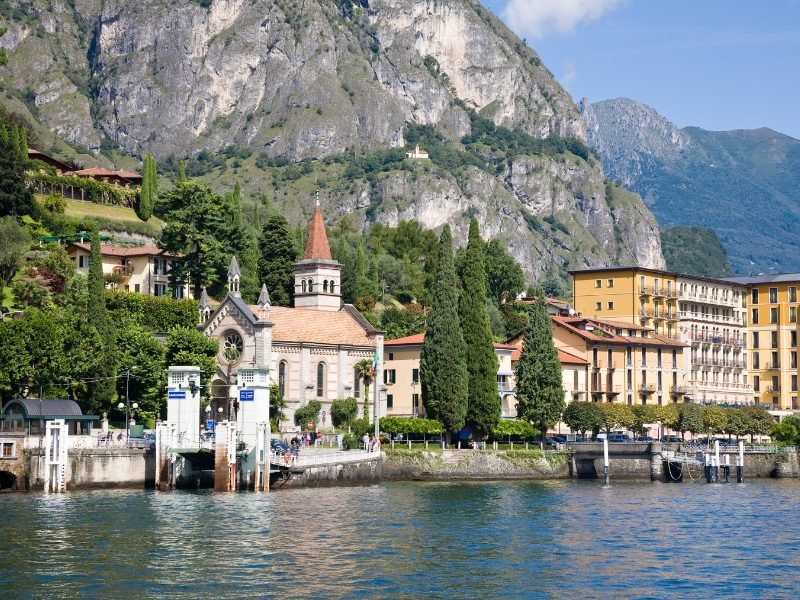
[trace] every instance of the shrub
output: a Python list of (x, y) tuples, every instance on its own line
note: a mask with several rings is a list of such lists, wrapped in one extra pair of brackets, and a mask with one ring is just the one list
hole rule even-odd
[(321, 403), (316, 400), (311, 400), (307, 405), (296, 410), (294, 416), (295, 425), (299, 425), (302, 429), (307, 429), (307, 422), (312, 421), (315, 429), (319, 418), (319, 414), (321, 410)]
[(335, 400), (331, 406), (331, 419), (335, 427), (345, 426), (351, 423), (355, 417), (358, 411), (358, 404), (355, 398), (351, 397)]

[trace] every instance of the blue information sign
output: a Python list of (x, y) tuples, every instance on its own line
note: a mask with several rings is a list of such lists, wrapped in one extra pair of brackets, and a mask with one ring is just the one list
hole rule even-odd
[(240, 401), (254, 401), (254, 390), (250, 390), (245, 389), (241, 390), (240, 391), (239, 397)]
[(184, 391), (169, 391), (168, 394), (168, 399), (173, 400), (177, 400), (186, 399), (186, 392)]
[(215, 427), (215, 421), (213, 420), (208, 419), (205, 424), (206, 430), (211, 431), (213, 431)]

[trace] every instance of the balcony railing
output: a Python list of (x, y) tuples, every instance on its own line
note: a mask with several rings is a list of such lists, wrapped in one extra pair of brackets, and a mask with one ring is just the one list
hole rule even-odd
[(654, 384), (640, 384), (638, 388), (639, 392), (643, 394), (650, 394), (655, 392), (656, 388)]
[(133, 272), (133, 266), (129, 265), (117, 265), (112, 268), (112, 274), (117, 275), (124, 277), (128, 277), (132, 276)]
[(681, 395), (691, 395), (695, 393), (695, 388), (691, 386), (687, 385), (674, 385), (670, 388), (672, 394)]
[(767, 385), (765, 391), (768, 393), (778, 393), (780, 392), (780, 388), (779, 384), (778, 386)]

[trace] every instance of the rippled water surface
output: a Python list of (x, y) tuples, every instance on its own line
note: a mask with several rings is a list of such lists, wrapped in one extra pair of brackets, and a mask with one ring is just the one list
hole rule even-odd
[(617, 483), (606, 489), (596, 482), (391, 483), (372, 486), (278, 491), (267, 494), (246, 493), (106, 491), (69, 493), (64, 495), (0, 494), (0, 597), (159, 597), (458, 598), (640, 597), (645, 598), (796, 598), (800, 592), (800, 481), (752, 481), (739, 485)]

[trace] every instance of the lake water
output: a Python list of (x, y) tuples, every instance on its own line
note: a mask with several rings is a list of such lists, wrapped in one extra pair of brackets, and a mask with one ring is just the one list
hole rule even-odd
[(800, 581), (800, 481), (752, 480), (740, 485), (617, 483), (606, 489), (598, 482), (387, 483), (361, 487), (283, 490), (264, 494), (245, 493), (108, 491), (78, 492), (61, 495), (0, 494), (0, 597), (138, 597), (237, 598), (241, 597), (374, 598), (567, 598), (590, 597), (686, 598), (797, 598)]

